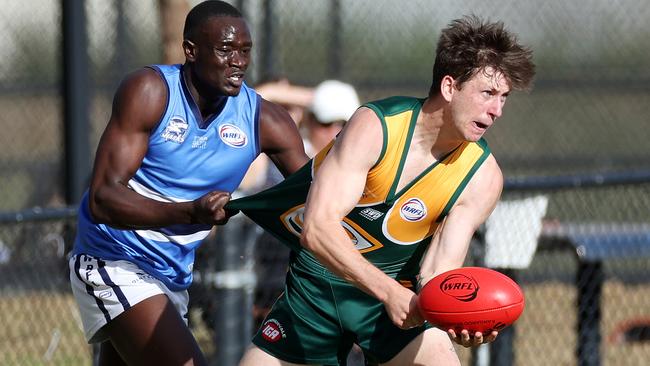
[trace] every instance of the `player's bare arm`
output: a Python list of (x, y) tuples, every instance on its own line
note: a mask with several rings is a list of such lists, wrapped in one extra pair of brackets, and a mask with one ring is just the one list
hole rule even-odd
[(491, 154), (477, 171), (466, 187), (456, 203), (433, 236), (431, 244), (423, 260), (420, 273), (422, 285), (435, 276), (446, 271), (460, 267), (464, 262), (470, 242), (476, 230), (490, 215), (499, 199), (503, 185), (503, 178), (500, 168)]
[(152, 69), (145, 68), (128, 75), (118, 89), (114, 99), (112, 113), (106, 129), (99, 142), (89, 193), (89, 206), (94, 219), (99, 222), (122, 228), (150, 228), (182, 223), (198, 223), (218, 224), (226, 221), (228, 216), (222, 208), (229, 199), (229, 192), (211, 192), (193, 202), (177, 203), (169, 203), (159, 202), (145, 197), (128, 188), (128, 182), (138, 169), (147, 151), (148, 141), (151, 130), (157, 125), (164, 112), (167, 99), (167, 88), (160, 76)]
[[(456, 204), (438, 228), (432, 239), (430, 246), (422, 261), (420, 273), (420, 286), (426, 284), (430, 279), (439, 274), (462, 266), (473, 235), (478, 228), (490, 215), (497, 203), (503, 188), (503, 178), (502, 173), (494, 157), (490, 155), (476, 173), (459, 198)], [(478, 332), (471, 336), (466, 330), (457, 336), (452, 330), (450, 334), (455, 342), (467, 347), (478, 345), (485, 342), (492, 342), (498, 333), (494, 332), (485, 338)]]
[(265, 153), (274, 163), (285, 177), (296, 171), (306, 163), (309, 159), (305, 152), (301, 137), (295, 123), (285, 108), (266, 100), (262, 99), (260, 118), (261, 151)]
[(381, 126), (377, 116), (369, 109), (361, 108), (354, 114), (341, 133), (331, 151), (318, 171), (310, 190), (306, 205), (304, 230), (301, 239), (302, 244), (314, 254), (328, 269), (384, 303), (393, 322), (400, 327), (407, 328), (422, 324), (422, 319), (417, 311), (415, 294), (402, 286), (365, 259), (355, 248), (352, 242), (340, 224), (344, 216), (350, 212), (362, 195), (368, 172), (378, 159), (381, 151), (383, 138)]

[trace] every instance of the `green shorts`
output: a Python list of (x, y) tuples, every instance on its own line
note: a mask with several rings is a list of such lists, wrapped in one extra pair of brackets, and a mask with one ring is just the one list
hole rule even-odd
[(386, 313), (383, 303), (344, 281), (331, 275), (318, 274), (293, 262), (288, 271), (285, 291), (276, 302), (253, 339), (255, 345), (266, 352), (284, 361), (303, 364), (343, 365), (353, 344), (358, 344), (363, 351), (367, 362), (371, 364), (387, 362), (395, 356), (410, 342), (430, 326), (426, 324), (420, 327), (407, 330), (403, 330), (395, 326)]

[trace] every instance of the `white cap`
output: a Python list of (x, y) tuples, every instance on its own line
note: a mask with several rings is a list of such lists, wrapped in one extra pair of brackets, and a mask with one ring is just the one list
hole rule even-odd
[(360, 105), (358, 96), (354, 88), (350, 85), (337, 80), (327, 80), (320, 83), (315, 89), (312, 103), (310, 108), (320, 123), (332, 123), (340, 120), (347, 121)]

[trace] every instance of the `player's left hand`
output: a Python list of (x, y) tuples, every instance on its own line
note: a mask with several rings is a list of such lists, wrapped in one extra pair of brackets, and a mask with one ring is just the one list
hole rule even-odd
[(480, 345), (485, 343), (489, 343), (494, 341), (498, 335), (498, 331), (493, 331), (485, 337), (483, 335), (481, 332), (476, 332), (472, 337), (469, 332), (469, 331), (465, 329), (460, 332), (462, 333), (458, 334), (452, 329), (449, 329), (448, 332), (449, 337), (456, 343), (462, 346), (467, 348), (472, 347), (476, 347)]

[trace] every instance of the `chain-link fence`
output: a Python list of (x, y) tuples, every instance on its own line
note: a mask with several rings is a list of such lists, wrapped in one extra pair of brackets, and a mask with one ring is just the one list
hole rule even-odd
[[(486, 137), (511, 184), (504, 194), (504, 202), (542, 195), (547, 198), (539, 244), (529, 267), (512, 270), (527, 295), (527, 308), (514, 330), (514, 365), (570, 365), (593, 361), (586, 356), (597, 355), (604, 365), (644, 365), (650, 354), (650, 316), (648, 262), (649, 182), (595, 187), (580, 186), (578, 176), (597, 183), (602, 175), (647, 172), (650, 167), (649, 137), (650, 93), (650, 7), (642, 0), (534, 1), (428, 1), (350, 0), (307, 2), (296, 0), (234, 0), (250, 21), (255, 43), (253, 64), (249, 74), (249, 83), (280, 74), (299, 84), (312, 86), (329, 77), (353, 83), (364, 101), (396, 94), (424, 96), (428, 90), (436, 40), (441, 28), (454, 18), (471, 13), (502, 21), (533, 49), (538, 70), (535, 88), (530, 94), (513, 93), (502, 117)], [(36, 207), (61, 207), (65, 205), (62, 69), (62, 1), (32, 0), (28, 2), (6, 2), (0, 12), (0, 122), (0, 211), (6, 212)], [(0, 364), (89, 364), (92, 352), (83, 341), (74, 304), (69, 293), (64, 259), (74, 221), (70, 215), (62, 219), (45, 220), (30, 218), (0, 225), (0, 324), (4, 330), (0, 342)], [(85, 0), (89, 66), (89, 144), (93, 151), (110, 114), (112, 94), (122, 75), (143, 65), (160, 62), (162, 58), (159, 1)], [(215, 333), (205, 325), (214, 309), (202, 304), (195, 313), (195, 333), (207, 354), (215, 352)], [(529, 182), (531, 177), (568, 177), (562, 189), (543, 180)], [(524, 179), (530, 189), (524, 193), (515, 188)], [(478, 258), (495, 248), (485, 247)], [(463, 349), (464, 360), (471, 358)]]
[[(644, 365), (650, 353), (650, 345), (648, 341), (650, 301), (648, 301), (650, 279), (647, 269), (650, 264), (650, 219), (648, 209), (639, 205), (639, 199), (650, 193), (650, 183), (623, 185), (591, 185), (583, 181), (584, 185), (560, 189), (514, 192), (518, 186), (517, 182), (511, 182), (512, 189), (506, 191), (500, 206), (519, 202), (518, 207), (507, 206), (505, 214), (498, 206), (495, 212), (502, 225), (496, 224), (489, 219), (486, 231), (507, 229), (504, 242), (485, 234), (479, 257), (486, 264), (501, 268), (516, 278), (526, 294), (526, 309), (515, 327), (516, 335), (513, 342), (514, 365)], [(534, 243), (535, 251), (527, 254), (527, 235), (537, 229), (540, 239)], [(547, 206), (540, 211), (540, 206), (529, 200), (541, 197), (547, 199)], [(534, 257), (529, 264), (521, 260), (534, 252)], [(534, 225), (542, 217), (540, 228)]]

